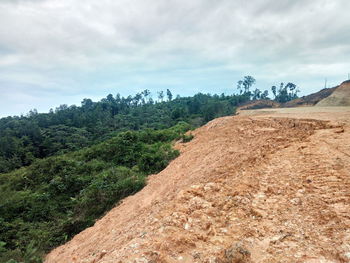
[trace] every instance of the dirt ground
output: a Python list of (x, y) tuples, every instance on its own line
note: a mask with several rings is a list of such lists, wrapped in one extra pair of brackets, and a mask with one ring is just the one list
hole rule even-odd
[(90, 228), (79, 234), (66, 244), (52, 251), (46, 258), (47, 263), (61, 263), (176, 262), (236, 263), (253, 262), (261, 263), (288, 262), (324, 263), (339, 262), (350, 262), (350, 108), (311, 108), (275, 109), (240, 112), (239, 116), (219, 118), (194, 131), (195, 138), (189, 143), (176, 145), (183, 153), (159, 174), (150, 176), (148, 184), (142, 191), (126, 199)]

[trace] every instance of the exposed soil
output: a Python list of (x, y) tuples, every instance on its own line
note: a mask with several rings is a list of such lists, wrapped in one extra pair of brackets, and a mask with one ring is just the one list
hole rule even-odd
[(309, 106), (313, 106), (315, 105), (322, 100), (330, 96), (339, 86), (335, 86), (337, 87), (330, 88), (326, 88), (319, 91), (315, 93), (305, 96), (301, 97), (285, 103), (284, 102), (283, 107), (290, 107)]
[(329, 106), (350, 106), (350, 81), (345, 81), (347, 82), (344, 82), (338, 87), (336, 89), (331, 95), (317, 103), (316, 107), (317, 106), (322, 106), (320, 107)]
[(281, 107), (281, 104), (275, 101), (271, 100), (257, 100), (253, 101), (250, 101), (238, 107), (237, 111), (242, 110), (250, 110), (268, 108), (277, 108)]
[(260, 100), (250, 101), (240, 106), (237, 110), (250, 110), (268, 108), (290, 108), (304, 106), (312, 106), (317, 105), (322, 107), (325, 106), (350, 106), (350, 82), (344, 82), (340, 85), (332, 88), (326, 88), (312, 94), (295, 99), (285, 103), (279, 103), (275, 101), (271, 100)]
[(126, 199), (90, 228), (79, 234), (66, 244), (52, 251), (46, 258), (46, 263), (75, 263), (82, 262), (97, 263), (140, 262), (206, 262), (210, 263), (249, 262), (305, 262), (309, 263), (324, 262), (350, 262), (350, 108), (332, 108), (332, 110), (320, 108), (303, 108), (303, 112), (295, 109), (273, 109), (265, 111), (244, 111), (245, 116), (226, 117), (217, 119), (193, 132), (195, 138), (189, 143), (176, 145), (183, 153), (159, 174), (150, 176), (148, 184), (142, 191)]

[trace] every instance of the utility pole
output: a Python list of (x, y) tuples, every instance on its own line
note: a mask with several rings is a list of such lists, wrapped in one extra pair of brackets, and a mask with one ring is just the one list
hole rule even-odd
[(326, 90), (327, 86), (327, 78), (325, 78), (325, 83), (324, 87)]

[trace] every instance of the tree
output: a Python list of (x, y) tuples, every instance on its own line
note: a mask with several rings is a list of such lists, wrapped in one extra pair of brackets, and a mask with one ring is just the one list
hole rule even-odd
[(27, 115), (29, 117), (33, 117), (37, 115), (38, 115), (38, 113), (37, 109), (32, 109), (32, 111), (31, 109)]
[(170, 90), (168, 88), (166, 92), (167, 93), (168, 101), (171, 101), (173, 97), (173, 96)]
[(276, 100), (281, 103), (284, 103), (288, 101), (288, 91), (286, 87), (285, 87), (283, 82), (281, 82), (280, 85), (277, 96), (276, 95)]
[(82, 103), (81, 101), (82, 108), (87, 109), (91, 109), (93, 105), (93, 101), (90, 99), (85, 99), (87, 98), (83, 99)]
[(239, 94), (241, 95), (243, 91), (242, 92), (242, 87), (243, 81), (241, 80), (240, 79), (237, 83), (237, 89), (239, 90)]
[(57, 112), (62, 111), (64, 111), (68, 109), (68, 105), (66, 104), (61, 104), (58, 108), (57, 106), (55, 111)]
[(288, 88), (290, 92), (289, 94), (289, 98), (290, 100), (293, 99), (297, 98), (297, 91), (298, 93), (297, 86), (293, 83), (289, 82), (286, 86), (287, 90)]
[(148, 99), (148, 95), (149, 97), (151, 93), (148, 89), (145, 89), (142, 93), (144, 97), (145, 101), (149, 101)]
[(268, 97), (269, 93), (268, 90), (266, 90), (260, 95), (260, 99), (270, 99)]
[(256, 80), (251, 76), (245, 76), (243, 81), (244, 93), (248, 93), (249, 92), (251, 87), (255, 84)]
[(253, 97), (252, 98), (253, 100), (257, 100), (260, 99), (261, 91), (260, 90), (256, 88), (253, 93)]
[(112, 94), (108, 94), (106, 98), (109, 103), (114, 103), (115, 101), (115, 100)]
[(290, 82), (286, 85), (282, 82), (278, 91), (278, 94), (275, 96), (275, 100), (281, 103), (285, 103), (292, 100), (298, 98), (297, 93), (300, 91), (296, 88), (298, 87), (293, 83)]
[(158, 94), (158, 98), (162, 103), (164, 99), (164, 92), (162, 91), (157, 92)]
[(133, 104), (136, 106), (138, 106), (142, 98), (142, 94), (141, 93), (137, 93), (134, 97), (133, 100)]
[(275, 99), (277, 95), (277, 87), (276, 86), (272, 86), (271, 89), (274, 96)]

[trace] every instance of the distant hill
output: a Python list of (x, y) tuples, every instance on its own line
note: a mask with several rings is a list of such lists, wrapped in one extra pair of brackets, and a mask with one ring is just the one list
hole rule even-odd
[(250, 110), (268, 108), (287, 108), (291, 107), (314, 106), (350, 106), (350, 80), (348, 80), (339, 85), (332, 88), (325, 88), (315, 93), (292, 100), (285, 103), (280, 103), (273, 100), (260, 100), (248, 101), (240, 105), (239, 110)]
[(341, 85), (336, 87), (332, 94), (318, 102), (315, 106), (350, 106), (350, 80), (343, 82)]
[(308, 106), (313, 106), (317, 104), (317, 103), (331, 95), (337, 88), (338, 86), (331, 88), (326, 88), (319, 91), (315, 93), (295, 99), (284, 104), (283, 103), (283, 107), (289, 107)]

